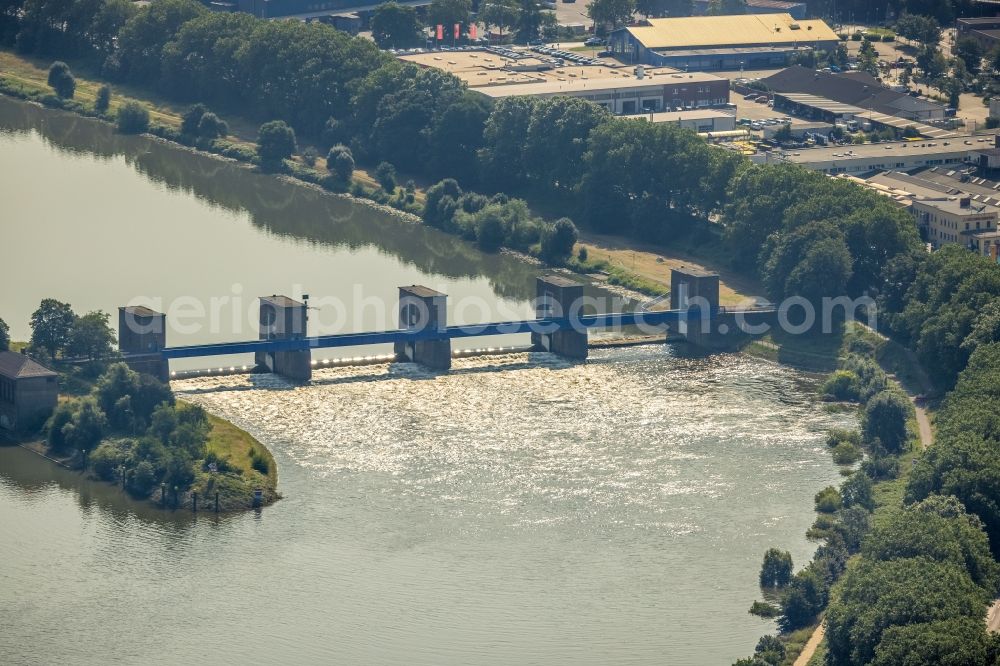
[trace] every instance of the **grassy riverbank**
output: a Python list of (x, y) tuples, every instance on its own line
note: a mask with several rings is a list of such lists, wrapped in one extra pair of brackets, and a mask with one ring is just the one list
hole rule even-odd
[[(713, 258), (700, 256), (695, 247), (692, 254), (660, 246), (645, 244), (619, 237), (585, 233), (574, 249), (569, 268), (596, 279), (652, 296), (668, 294), (670, 286), (670, 269), (683, 266), (721, 272), (720, 297), (723, 305), (737, 305), (753, 300), (753, 294), (761, 293), (759, 286), (752, 280), (720, 268)], [(70, 61), (76, 77), (76, 95), (65, 106), (65, 110), (109, 121), (120, 106), (131, 99), (137, 101), (149, 111), (151, 122), (175, 133), (179, 130), (186, 106), (176, 104), (145, 88), (115, 84), (109, 111), (104, 114), (93, 113), (93, 104), (99, 88), (105, 83), (87, 63)], [(53, 92), (47, 83), (49, 61), (0, 49), (0, 93), (41, 103), (47, 96), (50, 100)], [(410, 203), (392, 201), (380, 187), (373, 173), (357, 164), (350, 193), (357, 198), (383, 204), (389, 203), (407, 212), (418, 214), (423, 204), (426, 188), (432, 184), (421, 178), (412, 178), (415, 184)], [(258, 126), (243, 117), (225, 115), (230, 134), (209, 154), (254, 155)], [(310, 167), (299, 153), (289, 161), (290, 176), (315, 184), (327, 174), (325, 156), (319, 155)], [(577, 258), (582, 248), (590, 256), (585, 262)], [(412, 175), (400, 173), (398, 182), (410, 180)]]

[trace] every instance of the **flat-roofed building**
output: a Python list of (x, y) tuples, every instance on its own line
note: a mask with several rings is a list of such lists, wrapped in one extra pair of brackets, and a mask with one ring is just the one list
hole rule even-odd
[(959, 137), (934, 141), (927, 140), (891, 142), (842, 146), (808, 148), (795, 151), (771, 152), (761, 161), (794, 163), (830, 175), (845, 174), (856, 175), (879, 171), (892, 170), (907, 171), (924, 167), (949, 165), (957, 169), (964, 166), (980, 137)]
[(992, 17), (960, 18), (956, 20), (956, 28), (958, 39), (971, 38), (978, 42), (985, 51), (990, 51), (1000, 43), (1000, 17)]
[(839, 38), (823, 20), (798, 20), (788, 13), (762, 13), (754, 14), (648, 19), (643, 25), (626, 27), (611, 32), (608, 49), (625, 62), (703, 70), (701, 71), (770, 68), (786, 65), (791, 56), (807, 49), (830, 50), (839, 43)]
[(736, 120), (734, 115), (711, 109), (697, 109), (693, 110), (654, 113), (651, 118), (653, 122), (675, 123), (682, 128), (701, 133), (730, 132), (736, 130)]
[(7, 351), (0, 351), (0, 428), (7, 430), (22, 431), (38, 429), (53, 411), (58, 401), (58, 374), (23, 354)]
[(566, 64), (555, 58), (536, 57), (525, 52), (514, 52), (516, 57), (488, 50), (473, 51), (433, 51), (401, 55), (399, 59), (424, 67), (433, 67), (450, 73), (466, 82), (470, 89), (493, 99), (517, 96), (555, 97), (566, 96), (590, 100), (616, 114), (629, 115), (670, 110), (695, 109), (726, 104), (729, 99), (729, 81), (717, 76), (700, 72), (687, 73), (667, 68), (627, 67), (615, 64)]
[(925, 239), (937, 249), (945, 244), (959, 244), (972, 249), (972, 237), (979, 232), (993, 232), (997, 231), (998, 209), (987, 204), (973, 203), (970, 195), (964, 194), (957, 197), (953, 196), (935, 200), (913, 200), (912, 209), (918, 225), (925, 235)]

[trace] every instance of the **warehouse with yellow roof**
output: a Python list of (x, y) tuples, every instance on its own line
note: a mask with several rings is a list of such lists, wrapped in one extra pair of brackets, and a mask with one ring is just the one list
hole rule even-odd
[(793, 55), (808, 50), (832, 50), (840, 39), (823, 20), (799, 20), (786, 13), (770, 13), (649, 19), (639, 25), (621, 28), (611, 33), (608, 47), (616, 57), (626, 63), (669, 67), (691, 71), (706, 71), (777, 68), (786, 66)]

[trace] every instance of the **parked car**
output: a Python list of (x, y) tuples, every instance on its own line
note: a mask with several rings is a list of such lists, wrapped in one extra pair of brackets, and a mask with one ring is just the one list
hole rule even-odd
[(591, 37), (584, 41), (584, 46), (599, 46), (604, 44), (604, 39), (597, 37)]
[(769, 99), (767, 95), (761, 95), (756, 98), (757, 103), (766, 103)]

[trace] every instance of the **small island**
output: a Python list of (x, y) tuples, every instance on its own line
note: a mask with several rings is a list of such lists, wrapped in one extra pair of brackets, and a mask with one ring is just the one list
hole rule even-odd
[(32, 342), (10, 344), (7, 325), (0, 319), (0, 435), (67, 468), (79, 470), (96, 481), (117, 484), (132, 497), (149, 501), (162, 509), (229, 512), (263, 506), (278, 500), (276, 463), (268, 450), (246, 432), (192, 404), (176, 400), (168, 384), (149, 374), (137, 372), (121, 361), (114, 347), (116, 338), (107, 314), (99, 311), (77, 316), (68, 304), (46, 298), (32, 317)]

